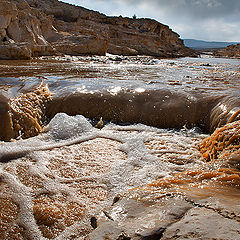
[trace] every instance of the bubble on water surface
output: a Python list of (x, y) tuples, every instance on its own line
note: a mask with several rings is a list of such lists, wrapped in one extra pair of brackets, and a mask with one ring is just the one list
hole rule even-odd
[(79, 115), (72, 117), (64, 113), (59, 113), (53, 118), (49, 124), (49, 132), (52, 137), (56, 140), (64, 140), (75, 137), (81, 134), (89, 131), (92, 129), (92, 125), (88, 122), (86, 118), (80, 115)]

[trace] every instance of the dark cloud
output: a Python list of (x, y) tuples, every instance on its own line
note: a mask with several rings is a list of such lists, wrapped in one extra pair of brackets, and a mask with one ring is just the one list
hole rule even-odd
[(154, 5), (160, 9), (162, 8), (170, 14), (174, 14), (179, 17), (183, 16), (191, 18), (200, 18), (200, 19), (205, 17), (210, 18), (221, 17), (234, 16), (240, 19), (240, 0), (129, 0), (120, 0), (119, 1), (133, 4), (136, 6), (141, 3), (146, 2), (152, 5)]

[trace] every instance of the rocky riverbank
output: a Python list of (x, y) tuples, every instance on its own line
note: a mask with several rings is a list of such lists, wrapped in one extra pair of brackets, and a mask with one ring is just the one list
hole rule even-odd
[(72, 55), (104, 55), (108, 53), (124, 55), (149, 55), (159, 57), (177, 57), (195, 55), (195, 53), (184, 45), (178, 34), (172, 31), (169, 27), (151, 19), (135, 19), (119, 17), (109, 17), (101, 13), (54, 0), (16, 0), (10, 1), (4, 0), (0, 0), (0, 59), (28, 59), (35, 57), (50, 55), (61, 55), (65, 54)]
[(240, 59), (240, 44), (236, 44), (238, 45), (231, 45), (223, 49), (218, 50), (214, 52), (214, 55), (218, 57), (236, 58)]

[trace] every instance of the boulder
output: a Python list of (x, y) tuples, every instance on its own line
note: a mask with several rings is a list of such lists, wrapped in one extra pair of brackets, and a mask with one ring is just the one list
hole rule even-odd
[(166, 231), (161, 239), (165, 240), (186, 239), (198, 240), (199, 239), (217, 239), (215, 240), (225, 239), (234, 240), (239, 238), (239, 234), (240, 226), (238, 221), (231, 219), (225, 218), (212, 210), (204, 208), (199, 208), (195, 207), (190, 210), (181, 220), (182, 221), (177, 222), (169, 227)]
[(30, 48), (25, 44), (17, 44), (13, 43), (13, 44), (0, 45), (0, 59), (4, 59), (7, 60), (11, 59), (22, 60), (26, 60), (31, 59), (32, 54)]

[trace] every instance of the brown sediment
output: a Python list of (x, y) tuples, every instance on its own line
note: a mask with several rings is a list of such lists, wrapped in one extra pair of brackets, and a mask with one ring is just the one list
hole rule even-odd
[(1, 108), (1, 118), (0, 139), (4, 141), (8, 141), (19, 137), (24, 138), (35, 136), (41, 132), (46, 116), (45, 114), (47, 102), (51, 99), (52, 96), (46, 84), (41, 84), (36, 90), (22, 95), (18, 98), (7, 100), (2, 101)]
[(148, 187), (157, 187), (168, 188), (174, 185), (178, 185), (179, 186), (189, 184), (198, 186), (198, 185), (202, 183), (208, 185), (207, 181), (218, 182), (228, 185), (236, 187), (240, 187), (240, 172), (236, 170), (232, 169), (219, 169), (217, 170), (204, 170), (188, 171), (181, 173), (175, 175), (175, 176), (158, 180), (149, 184)]
[(24, 238), (23, 233), (23, 229), (15, 224), (16, 219), (17, 220), (19, 212), (19, 207), (11, 198), (7, 197), (2, 197), (1, 195), (0, 200), (0, 239), (7, 239), (5, 240), (16, 239), (23, 240)]
[[(19, 235), (15, 239), (28, 239), (28, 230), (21, 227), (18, 221), (19, 215), (23, 214), (27, 215), (31, 214), (36, 222), (36, 226), (40, 229), (40, 233), (39, 240), (43, 237), (50, 239), (58, 237), (70, 228), (75, 224), (83, 225), (77, 228), (78, 236), (84, 236), (90, 233), (92, 229), (90, 222), (84, 222), (86, 217), (90, 220), (89, 212), (94, 209), (100, 204), (108, 198), (109, 190), (107, 185), (99, 180), (98, 176), (108, 173), (115, 162), (122, 160), (126, 158), (126, 154), (117, 149), (120, 143), (112, 140), (100, 138), (96, 138), (79, 144), (57, 148), (43, 152), (39, 152), (34, 155), (22, 158), (15, 162), (10, 162), (4, 166), (3, 172), (12, 173), (19, 185), (23, 185), (27, 189), (32, 207), (24, 210), (29, 212), (20, 212), (22, 208), (11, 199), (21, 198), (21, 193), (13, 192), (8, 189), (11, 183), (6, 183), (0, 180), (0, 239), (14, 239), (15, 235)], [(24, 203), (20, 200), (20, 205)], [(4, 235), (8, 234), (8, 238)]]
[(222, 127), (217, 129), (211, 136), (202, 141), (202, 142), (199, 147), (199, 149), (204, 159), (208, 162), (222, 159), (226, 159), (231, 157), (231, 155), (237, 156), (238, 154), (239, 163), (240, 161), (240, 121), (235, 121), (235, 122), (227, 124), (226, 125)]
[(34, 205), (33, 210), (34, 216), (39, 227), (42, 233), (43, 237), (50, 239), (57, 237), (65, 228), (70, 226), (74, 224), (75, 222), (79, 221), (83, 218), (85, 211), (85, 206), (73, 200), (71, 203), (66, 197), (62, 196), (54, 197), (50, 195), (45, 194), (37, 197), (33, 200)]

